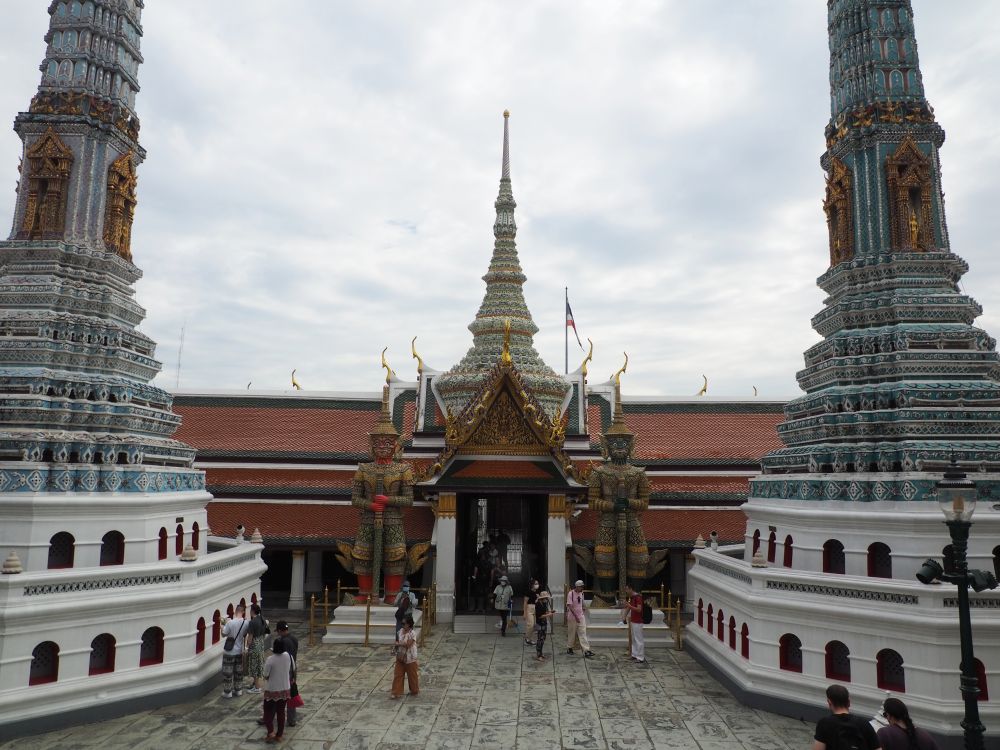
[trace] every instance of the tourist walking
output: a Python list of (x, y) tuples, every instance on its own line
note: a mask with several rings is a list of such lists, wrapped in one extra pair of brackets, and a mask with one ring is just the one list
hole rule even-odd
[(536, 661), (545, 661), (543, 653), (548, 627), (548, 623), (555, 613), (550, 610), (551, 594), (547, 591), (543, 590), (538, 592), (535, 607), (535, 635)]
[(402, 626), (403, 618), (408, 615), (412, 617), (417, 604), (417, 600), (416, 596), (410, 589), (410, 582), (404, 579), (401, 589), (397, 594), (393, 603), (396, 608), (395, 616), (396, 624), (395, 632), (398, 632)]
[(245, 618), (245, 608), (241, 605), (236, 607), (233, 618), (226, 622), (221, 633), (226, 639), (223, 645), (222, 671), (223, 685), (223, 698), (230, 698), (242, 695), (244, 641), (246, 637), (249, 623)]
[(816, 725), (813, 750), (836, 750), (842, 747), (855, 747), (859, 750), (880, 750), (879, 741), (868, 720), (850, 713), (850, 698), (848, 690), (840, 684), (829, 685), (826, 691), (827, 701), (831, 714), (820, 719)]
[(506, 575), (502, 575), (493, 591), (494, 606), (501, 620), (501, 637), (506, 635), (508, 619), (513, 595), (513, 590)]
[[(286, 725), (292, 727), (296, 726), (296, 718), (297, 710), (292, 699), (298, 694), (297, 685), (297, 674), (298, 642), (297, 638), (291, 634), (286, 621), (282, 620), (276, 624), (275, 632), (277, 637), (284, 641), (286, 652), (291, 658), (292, 667), (291, 674), (291, 696), (285, 707), (287, 717)], [(256, 722), (261, 725), (265, 725), (265, 721), (262, 717)]]
[(533, 645), (536, 643), (531, 639), (534, 631), (535, 619), (535, 606), (540, 585), (536, 579), (532, 578), (529, 582), (528, 589), (524, 598), (524, 602), (523, 615), (525, 623), (525, 645)]
[[(267, 731), (266, 742), (277, 742), (282, 739), (285, 726), (285, 706), (290, 697), (292, 658), (287, 652), (285, 640), (276, 637), (272, 646), (272, 654), (266, 658), (263, 668), (264, 679), (263, 702), (264, 720)], [(277, 725), (275, 732), (275, 718)]]
[(594, 656), (588, 638), (585, 608), (584, 581), (578, 579), (567, 595), (566, 612), (567, 636), (567, 654), (574, 655), (574, 643), (578, 638), (585, 657), (590, 658)]
[(266, 637), (270, 632), (267, 624), (263, 617), (260, 605), (255, 603), (251, 607), (251, 618), (249, 622), (248, 632), (250, 639), (247, 663), (247, 675), (252, 681), (246, 692), (257, 694), (261, 693), (264, 679), (264, 662), (267, 657), (266, 650)]
[[(290, 655), (292, 664), (291, 683), (291, 695), (293, 699), (298, 693), (297, 685), (298, 651), (298, 639), (290, 633), (287, 621), (282, 620), (277, 623), (275, 631), (277, 636), (283, 640), (286, 648), (286, 652)], [(297, 710), (293, 700), (290, 699), (286, 704), (286, 710), (287, 718), (286, 725), (294, 727), (296, 724)]]
[(404, 676), (411, 696), (419, 695), (418, 658), (416, 635), (414, 629), (414, 621), (412, 616), (407, 615), (403, 620), (402, 628), (398, 631), (395, 644), (396, 658), (390, 698), (395, 699), (400, 698), (403, 692)]
[(631, 635), (631, 661), (642, 664), (646, 663), (645, 656), (643, 622), (643, 599), (641, 593), (637, 592), (631, 585), (626, 584), (625, 591), (627, 597), (623, 614), (623, 620), (628, 622)]
[(883, 712), (890, 725), (877, 730), (877, 739), (882, 750), (938, 750), (938, 745), (931, 735), (925, 730), (915, 726), (909, 714), (907, 706), (900, 700), (896, 698), (888, 698), (883, 705)]

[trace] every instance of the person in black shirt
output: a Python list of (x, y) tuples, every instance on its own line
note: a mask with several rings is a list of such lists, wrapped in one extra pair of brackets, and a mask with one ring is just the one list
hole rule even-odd
[(836, 750), (841, 747), (852, 747), (851, 742), (861, 750), (880, 750), (880, 744), (873, 728), (867, 719), (849, 713), (850, 699), (848, 690), (841, 685), (833, 684), (826, 689), (827, 701), (831, 714), (819, 720), (815, 729), (813, 750)]

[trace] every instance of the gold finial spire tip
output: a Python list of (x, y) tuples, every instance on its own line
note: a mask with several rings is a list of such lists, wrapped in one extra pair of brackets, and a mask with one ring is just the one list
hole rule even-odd
[(505, 109), (503, 113), (503, 116), (505, 119), (510, 117), (510, 111), (506, 109)]

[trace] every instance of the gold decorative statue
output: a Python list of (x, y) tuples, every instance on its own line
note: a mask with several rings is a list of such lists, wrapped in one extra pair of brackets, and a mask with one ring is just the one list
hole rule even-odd
[(919, 245), (919, 234), (920, 226), (916, 211), (911, 210), (909, 218), (909, 227), (911, 246), (914, 249), (918, 249)]
[[(369, 594), (377, 595), (380, 585), (380, 580), (384, 575), (386, 600), (391, 601), (398, 592), (407, 569), (407, 554), (402, 513), (403, 508), (412, 506), (414, 478), (411, 464), (395, 460), (400, 445), (398, 433), (389, 415), (389, 388), (388, 383), (383, 389), (380, 419), (370, 437), (373, 461), (360, 464), (353, 480), (352, 505), (361, 508), (361, 518), (351, 554), (354, 572), (358, 575), (360, 601), (366, 601)], [(392, 373), (387, 367), (387, 384)]]
[(624, 422), (621, 398), (620, 377), (627, 366), (627, 355), (626, 365), (613, 376), (615, 387), (615, 406), (612, 424), (602, 437), (602, 446), (609, 461), (591, 470), (588, 481), (589, 508), (600, 513), (594, 551), (594, 566), (598, 591), (607, 600), (622, 596), (626, 583), (640, 591), (646, 578), (650, 555), (638, 515), (649, 506), (650, 485), (644, 469), (634, 466), (630, 462), (634, 445), (634, 436)]

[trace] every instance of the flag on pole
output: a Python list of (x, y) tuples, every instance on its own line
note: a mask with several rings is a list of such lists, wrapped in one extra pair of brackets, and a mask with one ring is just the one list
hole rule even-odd
[(566, 303), (566, 327), (573, 329), (575, 337), (581, 350), (585, 350), (583, 346), (577, 331), (573, 314), (567, 296)]

